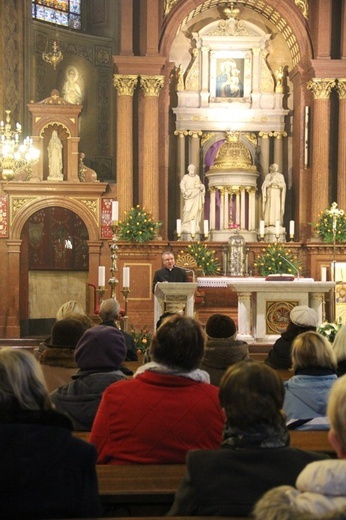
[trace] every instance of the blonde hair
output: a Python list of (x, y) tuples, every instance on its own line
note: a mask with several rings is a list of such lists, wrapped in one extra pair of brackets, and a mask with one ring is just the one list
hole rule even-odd
[(330, 392), (328, 401), (327, 412), (330, 421), (331, 427), (335, 432), (342, 446), (344, 452), (346, 452), (346, 374), (337, 380), (333, 385)]
[(297, 336), (293, 342), (292, 347), (292, 362), (294, 370), (314, 367), (327, 368), (331, 369), (335, 371), (337, 365), (336, 358), (331, 345), (325, 337), (319, 333), (314, 331), (307, 331)]
[(58, 310), (56, 316), (56, 318), (58, 321), (72, 316), (76, 314), (80, 315), (84, 315), (86, 313), (85, 312), (82, 306), (78, 301), (74, 300), (70, 300), (62, 305)]
[(29, 410), (48, 410), (53, 408), (45, 382), (43, 373), (39, 363), (32, 354), (22, 350), (9, 348), (2, 348), (0, 351), (0, 409), (9, 408), (13, 406)]
[(332, 346), (334, 352), (336, 356), (337, 361), (341, 361), (346, 359), (346, 325), (343, 325), (339, 330), (336, 335)]

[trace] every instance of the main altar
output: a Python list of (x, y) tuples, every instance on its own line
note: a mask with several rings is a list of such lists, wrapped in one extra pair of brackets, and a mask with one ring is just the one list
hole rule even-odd
[(287, 327), (290, 310), (297, 305), (307, 305), (317, 311), (319, 325), (325, 319), (325, 297), (335, 286), (334, 282), (326, 282), (316, 281), (312, 278), (296, 278), (292, 281), (271, 281), (261, 277), (249, 277), (245, 278), (229, 277), (201, 277), (197, 279), (198, 288), (209, 287), (231, 288), (237, 293), (238, 301), (238, 337), (247, 341), (255, 340), (257, 342), (274, 342)]

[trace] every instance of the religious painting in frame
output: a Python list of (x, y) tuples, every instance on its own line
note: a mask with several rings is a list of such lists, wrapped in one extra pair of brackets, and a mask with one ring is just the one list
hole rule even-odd
[(266, 301), (266, 334), (271, 334), (275, 335), (280, 334), (285, 331), (289, 322), (289, 316), (292, 309), (300, 303), (297, 301)]
[(247, 101), (251, 93), (251, 79), (252, 59), (250, 51), (236, 51), (225, 50), (221, 51), (212, 51), (210, 54), (210, 88), (211, 102), (222, 103), (227, 103), (235, 101)]

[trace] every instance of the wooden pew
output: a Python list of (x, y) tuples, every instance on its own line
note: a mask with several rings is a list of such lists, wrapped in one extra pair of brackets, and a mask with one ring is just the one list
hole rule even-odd
[(336, 454), (330, 444), (328, 440), (328, 431), (322, 430), (310, 431), (306, 431), (290, 430), (290, 445), (293, 447), (311, 451), (315, 451), (322, 452), (326, 453), (335, 458)]

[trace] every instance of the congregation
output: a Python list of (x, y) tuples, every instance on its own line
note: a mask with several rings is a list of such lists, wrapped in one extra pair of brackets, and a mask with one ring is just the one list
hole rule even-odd
[[(264, 362), (252, 358), (248, 343), (238, 339), (236, 323), (227, 315), (211, 314), (204, 327), (197, 320), (178, 313), (166, 313), (159, 321), (143, 364), (137, 359), (134, 371), (127, 369), (126, 361), (134, 362), (138, 355), (131, 336), (119, 328), (120, 305), (113, 299), (101, 303), (99, 324), (93, 323), (78, 303), (70, 300), (59, 310), (50, 335), (32, 354), (8, 347), (0, 349), (0, 427), (2, 472), (1, 485), (8, 498), (0, 504), (0, 518), (96, 518), (104, 515), (97, 484), (97, 466), (158, 465), (181, 465), (185, 471), (166, 516), (192, 516), (252, 517), (258, 519), (312, 518), (316, 515), (340, 514), (346, 507), (342, 486), (346, 449), (344, 437), (344, 402), (346, 397), (346, 376), (342, 376), (341, 369), (346, 360), (345, 327), (341, 328), (332, 346), (316, 329), (317, 323), (312, 308), (301, 306), (292, 309), (287, 330), (272, 348)], [(295, 430), (327, 430), (331, 448), (338, 455), (338, 460), (332, 458), (330, 453), (290, 446), (290, 431)], [(291, 376), (284, 382), (280, 372), (283, 358)], [(87, 441), (76, 438), (74, 433), (85, 430)], [(14, 465), (11, 455), (16, 450), (19, 454)], [(278, 349), (278, 367), (272, 366)], [(34, 486), (40, 481), (40, 497)]]

